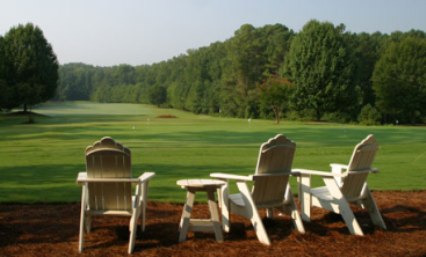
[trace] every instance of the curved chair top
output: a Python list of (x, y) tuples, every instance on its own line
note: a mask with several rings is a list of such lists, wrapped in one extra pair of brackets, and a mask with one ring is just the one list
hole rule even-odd
[(278, 134), (261, 145), (260, 147), (258, 160), (256, 168), (256, 175), (264, 174), (290, 172), (293, 160), (296, 147), (296, 143), (292, 141), (283, 135)]
[(110, 150), (124, 153), (125, 154), (130, 156), (130, 150), (110, 137), (106, 136), (101, 139), (102, 140), (97, 141), (92, 145), (87, 146), (85, 151), (86, 155), (86, 156), (98, 151), (105, 150)]
[(368, 135), (368, 136), (355, 146), (355, 147), (348, 165), (348, 171), (352, 171), (361, 170), (371, 169), (371, 167), (378, 149), (378, 143), (373, 134)]

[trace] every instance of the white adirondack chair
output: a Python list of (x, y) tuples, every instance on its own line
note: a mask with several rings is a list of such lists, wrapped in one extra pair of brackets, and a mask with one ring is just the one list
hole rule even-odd
[[(299, 175), (299, 200), (301, 201), (302, 213), (302, 219), (306, 221), (310, 221), (310, 214), (311, 206), (320, 207), (339, 214), (342, 216), (350, 232), (356, 235), (363, 235), (363, 232), (349, 204), (350, 203), (355, 203), (368, 210), (372, 223), (386, 230), (386, 226), (378, 208), (367, 185), (367, 178), (369, 173), (376, 173), (379, 171), (371, 166), (378, 148), (378, 144), (373, 135), (368, 135), (365, 139), (355, 146), (353, 153), (348, 165), (336, 164), (330, 164), (333, 171), (329, 172), (301, 169), (294, 169), (292, 172)], [(311, 188), (311, 175), (316, 175), (321, 176), (326, 186), (315, 188)]]
[[(282, 212), (291, 215), (295, 225), (300, 233), (304, 233), (304, 227), (296, 206), (289, 184), (289, 180), (296, 144), (282, 135), (277, 135), (261, 145), (256, 169), (254, 175), (245, 176), (233, 175), (221, 173), (214, 173), (210, 174), (211, 177), (228, 181), (235, 180), (239, 191), (237, 194), (228, 195), (228, 182), (221, 190), (219, 199), (222, 210), (222, 219), (223, 229), (228, 233), (230, 229), (230, 212), (250, 219), (255, 230), (258, 239), (262, 244), (270, 245), (270, 241), (258, 211), (259, 207), (267, 209), (267, 216), (272, 219), (272, 208), (280, 208)], [(250, 190), (246, 182), (253, 182), (252, 190)]]
[[(129, 149), (118, 143), (109, 137), (105, 137), (86, 148), (86, 172), (81, 172), (78, 174), (77, 183), (82, 186), (81, 211), (79, 241), (79, 252), (83, 251), (84, 228), (88, 234), (90, 232), (92, 216), (99, 215), (108, 215), (129, 216), (131, 217), (129, 226), (130, 234), (128, 250), (129, 255), (133, 252), (137, 228), (138, 219), (141, 218), (141, 224), (142, 232), (145, 228), (145, 212), (147, 200), (148, 181), (156, 174), (152, 172), (146, 172), (137, 178), (131, 178), (131, 154)], [(132, 184), (136, 184), (136, 191), (133, 198), (131, 192), (132, 188)]]

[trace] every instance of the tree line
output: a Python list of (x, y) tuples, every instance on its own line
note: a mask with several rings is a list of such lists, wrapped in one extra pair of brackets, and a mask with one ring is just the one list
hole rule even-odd
[(313, 20), (306, 23), (300, 32), (296, 33), (282, 24), (268, 25), (257, 28), (249, 24), (242, 25), (232, 37), (222, 42), (214, 42), (208, 46), (189, 50), (184, 54), (152, 65), (100, 67), (79, 63), (60, 65), (58, 86), (55, 100), (88, 100), (102, 102), (150, 103), (204, 114), (252, 118), (272, 118), (279, 122), (280, 118), (324, 120), (372, 124), (385, 123), (425, 123), (426, 116), (426, 32), (415, 30), (388, 34), (376, 33), (349, 33), (343, 24), (337, 25)]
[(95, 67), (83, 64), (68, 64), (61, 66), (59, 70), (60, 78), (57, 98), (61, 100), (90, 100), (104, 102), (152, 103), (204, 114), (218, 114), (226, 116), (253, 118), (274, 118), (278, 121), (282, 116), (299, 119), (334, 120), (346, 122), (359, 121), (370, 124), (399, 122), (404, 123), (425, 122), (426, 108), (426, 36), (423, 31), (395, 32), (389, 35), (377, 32), (372, 34), (347, 32), (344, 25), (336, 26), (330, 23), (313, 20), (307, 23), (298, 34), (281, 24), (269, 25), (257, 28), (247, 24), (240, 27), (231, 38), (222, 42), (216, 42), (206, 47), (190, 50), (187, 53), (156, 64), (139, 66), (121, 65), (110, 67)]

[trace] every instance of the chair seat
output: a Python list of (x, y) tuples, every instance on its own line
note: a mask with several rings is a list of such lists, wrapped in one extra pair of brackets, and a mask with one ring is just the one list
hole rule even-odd
[(320, 199), (327, 200), (329, 201), (333, 199), (331, 194), (326, 186), (321, 187), (315, 188), (314, 188), (309, 191), (316, 197)]
[(230, 194), (232, 195), (228, 195), (230, 196), (228, 197), (231, 202), (236, 205), (241, 206), (241, 207), (245, 205), (244, 202), (244, 201), (241, 194)]

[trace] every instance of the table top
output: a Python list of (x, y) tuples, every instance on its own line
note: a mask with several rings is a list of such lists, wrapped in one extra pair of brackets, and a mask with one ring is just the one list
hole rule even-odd
[(204, 188), (213, 187), (218, 188), (226, 184), (226, 182), (224, 181), (213, 179), (183, 179), (177, 181), (177, 185), (181, 186), (183, 188)]

